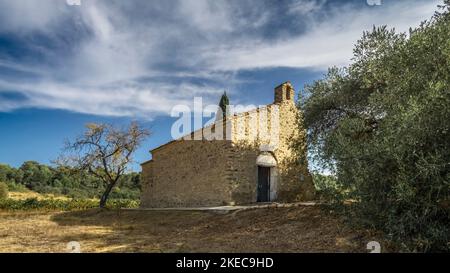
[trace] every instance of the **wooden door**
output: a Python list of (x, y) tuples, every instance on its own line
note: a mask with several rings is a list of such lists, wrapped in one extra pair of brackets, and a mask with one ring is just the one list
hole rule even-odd
[(258, 166), (258, 176), (257, 197), (257, 202), (269, 202), (270, 200), (269, 196), (270, 190), (270, 168), (268, 167), (264, 167)]

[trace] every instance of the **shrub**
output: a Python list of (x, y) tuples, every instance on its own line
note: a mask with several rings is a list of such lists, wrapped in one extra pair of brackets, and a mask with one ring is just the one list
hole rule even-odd
[(8, 198), (8, 187), (5, 182), (0, 182), (0, 199), (4, 199)]
[(130, 199), (109, 199), (107, 203), (107, 208), (117, 209), (120, 208), (138, 208), (140, 204), (140, 202), (136, 200)]
[(24, 192), (29, 191), (24, 185), (15, 183), (13, 182), (11, 182), (7, 184), (9, 191), (20, 192)]
[(317, 173), (313, 173), (313, 180), (317, 195), (318, 195), (319, 199), (327, 201), (334, 201), (340, 196), (340, 188), (337, 180), (336, 177), (329, 175), (325, 175)]
[(110, 198), (117, 199), (128, 199), (139, 200), (140, 196), (140, 191), (138, 190), (133, 190), (118, 188), (117, 188), (110, 194)]
[[(37, 162), (28, 161), (23, 163), (20, 168), (14, 168), (7, 165), (0, 164), (0, 181), (5, 182), (8, 186), (9, 191), (22, 192), (32, 190), (38, 193), (53, 194), (60, 194), (67, 195), (72, 198), (77, 199), (100, 198), (105, 190), (104, 184), (96, 177), (86, 172), (80, 171), (67, 166), (52, 167), (41, 164)], [(111, 199), (139, 199), (140, 191), (140, 173), (125, 173), (117, 183), (117, 187), (120, 187), (120, 191), (110, 195)]]
[[(0, 199), (0, 210), (60, 210), (64, 211), (79, 210), (83, 210), (95, 208), (99, 207), (99, 201), (92, 199), (69, 199), (65, 200), (57, 199), (47, 199), (39, 200), (36, 198), (29, 198), (24, 200), (4, 199)], [(110, 209), (129, 208), (135, 208), (139, 207), (139, 201), (126, 199), (112, 199), (108, 201), (106, 207)]]

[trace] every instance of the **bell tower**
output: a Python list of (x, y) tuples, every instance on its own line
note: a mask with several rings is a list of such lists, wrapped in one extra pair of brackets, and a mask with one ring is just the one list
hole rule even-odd
[(294, 89), (289, 81), (286, 82), (274, 88), (276, 89), (274, 90), (275, 94), (274, 103), (280, 103), (286, 101), (290, 101), (294, 102), (294, 99), (295, 93)]

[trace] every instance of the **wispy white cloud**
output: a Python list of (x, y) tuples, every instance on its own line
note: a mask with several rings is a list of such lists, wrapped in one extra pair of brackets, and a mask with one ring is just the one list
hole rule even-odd
[(0, 0), (0, 13), (2, 17), (0, 27), (0, 31), (13, 31), (20, 34), (25, 33), (31, 30), (34, 31), (51, 31), (54, 26), (68, 15), (62, 7), (66, 6), (64, 1), (40, 1), (18, 0), (11, 1), (5, 0)]
[[(180, 104), (190, 104), (194, 95), (204, 97), (206, 102), (217, 99), (225, 86), (244, 80), (235, 76), (237, 71), (277, 67), (287, 67), (323, 70), (332, 65), (346, 65), (351, 57), (353, 45), (363, 32), (375, 25), (388, 25), (403, 31), (430, 17), (440, 1), (399, 1), (375, 8), (358, 8), (349, 4), (333, 4), (325, 0), (290, 0), (282, 8), (269, 1), (250, 0), (234, 1), (181, 0), (175, 1), (82, 1), (82, 5), (70, 7), (59, 1), (46, 0), (38, 1), (17, 0), (13, 1), (0, 0), (0, 37), (14, 37), (25, 44), (26, 50), (20, 57), (11, 56), (6, 49), (0, 52), (0, 67), (21, 76), (0, 76), (0, 92), (17, 92), (26, 98), (18, 101), (0, 101), (0, 111), (8, 111), (23, 107), (53, 108), (99, 115), (152, 117), (169, 113), (173, 105)], [(22, 76), (29, 73), (32, 77)]]
[(309, 15), (313, 12), (319, 11), (319, 10), (325, 6), (326, 0), (294, 0), (293, 2), (288, 5), (288, 12), (293, 14), (300, 15)]
[(26, 97), (19, 104), (9, 100), (8, 105), (0, 100), (0, 106), (5, 110), (10, 110), (20, 107), (29, 107), (59, 109), (68, 110), (88, 114), (93, 114), (111, 116), (125, 116), (152, 117), (156, 114), (168, 114), (174, 105), (187, 105), (192, 107), (193, 101), (193, 96), (200, 96), (204, 97), (205, 103), (212, 103), (210, 94), (216, 94), (222, 91), (206, 87), (184, 83), (175, 85), (165, 84), (130, 84), (109, 87), (85, 86), (78, 86), (48, 82), (35, 83), (31, 84), (25, 83), (10, 83), (0, 80), (0, 96), (3, 90), (15, 90)]
[[(268, 43), (260, 39), (250, 39), (238, 45), (226, 45), (209, 51), (206, 60), (213, 69), (226, 70), (251, 69), (282, 66), (286, 67), (305, 68), (324, 70), (333, 65), (340, 66), (348, 64), (352, 56), (352, 47), (365, 30), (371, 30), (373, 26), (387, 25), (391, 28), (395, 28), (398, 31), (405, 32), (411, 27), (418, 26), (420, 22), (431, 17), (439, 1), (418, 2), (413, 4), (400, 1), (385, 9), (369, 9), (354, 11), (351, 5), (343, 5), (334, 7), (324, 20), (315, 20), (309, 23), (309, 29), (300, 35)], [(306, 5), (303, 0), (298, 2), (291, 11), (301, 14), (323, 6), (324, 1), (313, 1)]]

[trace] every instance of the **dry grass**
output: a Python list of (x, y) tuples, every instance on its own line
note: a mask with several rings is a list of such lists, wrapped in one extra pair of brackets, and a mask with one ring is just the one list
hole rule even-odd
[(227, 214), (200, 211), (103, 211), (96, 209), (86, 211), (70, 212), (0, 212), (0, 252), (65, 252), (67, 243), (71, 241), (79, 241), (83, 252), (367, 252), (366, 243), (377, 238), (367, 232), (355, 232), (333, 215), (326, 212), (317, 207), (296, 207), (294, 208), (283, 208), (261, 209), (231, 212)]
[(52, 198), (53, 199), (57, 199), (66, 200), (71, 198), (62, 195), (48, 194), (41, 194), (36, 192), (30, 191), (25, 191), (23, 192), (9, 192), (9, 193), (8, 197), (12, 199), (18, 200), (22, 200), (32, 198), (36, 198), (39, 200), (48, 199)]

